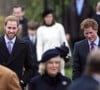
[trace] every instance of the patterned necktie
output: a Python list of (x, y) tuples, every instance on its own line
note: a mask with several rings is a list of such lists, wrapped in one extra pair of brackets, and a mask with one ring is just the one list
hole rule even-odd
[(12, 50), (11, 43), (12, 45), (12, 41), (9, 41), (7, 45), (8, 50), (11, 55)]
[(95, 49), (94, 48), (94, 42), (91, 42), (90, 47), (91, 50)]

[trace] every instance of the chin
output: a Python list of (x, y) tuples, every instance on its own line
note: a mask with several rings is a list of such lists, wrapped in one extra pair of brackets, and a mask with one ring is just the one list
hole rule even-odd
[(12, 37), (9, 37), (7, 38), (11, 40), (15, 37), (13, 35)]
[(53, 72), (50, 74), (54, 75), (57, 75), (58, 72)]

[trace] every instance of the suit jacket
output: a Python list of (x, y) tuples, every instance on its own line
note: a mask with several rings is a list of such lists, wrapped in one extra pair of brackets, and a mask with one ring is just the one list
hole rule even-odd
[(24, 37), (28, 35), (27, 29), (27, 25), (28, 21), (24, 16), (22, 20), (19, 20), (19, 24), (23, 25), (22, 26), (22, 37)]
[(92, 17), (92, 18), (96, 20), (98, 24), (99, 28), (98, 26), (98, 34), (100, 37), (100, 15), (96, 14)]
[(72, 83), (69, 87), (68, 90), (100, 90), (98, 88), (100, 87), (98, 82), (94, 79), (93, 78), (93, 77), (85, 75), (83, 76), (77, 80)]
[(87, 18), (91, 18), (93, 16), (94, 12), (93, 8), (87, 1), (87, 0), (84, 1), (86, 2), (84, 2), (82, 10), (81, 15), (78, 15), (77, 11), (76, 4), (75, 0), (73, 2), (69, 4), (66, 8), (66, 10), (64, 18), (64, 22), (65, 32), (70, 34), (71, 38), (71, 40), (69, 40), (73, 43), (71, 44), (74, 44), (74, 42), (78, 41), (84, 38), (82, 30), (80, 30), (80, 24), (83, 20)]
[(61, 74), (56, 75), (56, 77), (51, 77), (47, 74), (45, 72), (45, 74), (34, 77), (31, 81), (29, 85), (29, 90), (42, 90), (40, 89), (45, 90), (66, 90), (67, 86), (68, 87), (71, 82), (71, 80), (70, 79), (66, 77)]
[(17, 75), (12, 71), (9, 69), (1, 65), (0, 66), (0, 90), (21, 90), (21, 89)]
[(32, 54), (31, 49), (29, 43), (26, 42), (17, 38), (16, 39), (15, 43), (13, 47), (12, 53), (10, 55), (6, 46), (6, 45), (5, 41), (4, 36), (1, 36), (0, 39), (0, 64), (1, 64), (9, 68), (15, 72), (18, 76), (21, 81), (23, 78), (23, 73), (24, 75), (23, 70), (24, 67), (26, 70), (30, 70), (30, 69), (34, 70), (34, 66)]
[(26, 74), (24, 76), (24, 80), (25, 82), (29, 82), (31, 78), (37, 75), (38, 73), (38, 64), (39, 64), (37, 60), (36, 47), (37, 38), (36, 40), (34, 44), (33, 44), (29, 38), (29, 36), (27, 36), (23, 38), (25, 41), (29, 42), (29, 43), (31, 47), (33, 59), (35, 72), (31, 70), (29, 71), (25, 71)]
[(37, 64), (37, 60), (36, 47), (37, 40), (36, 38), (35, 43), (32, 43), (30, 39), (29, 40), (29, 36), (27, 36), (23, 38), (25, 40), (29, 42), (32, 50), (33, 59), (35, 64)]
[[(85, 39), (81, 41), (75, 43), (73, 54), (73, 68), (72, 66), (73, 70), (73, 79), (75, 79), (81, 76), (81, 75), (84, 71), (85, 66), (88, 54), (89, 54), (90, 50), (89, 49), (89, 45), (87, 40)], [(97, 47), (100, 47), (100, 38), (99, 41), (99, 46)]]

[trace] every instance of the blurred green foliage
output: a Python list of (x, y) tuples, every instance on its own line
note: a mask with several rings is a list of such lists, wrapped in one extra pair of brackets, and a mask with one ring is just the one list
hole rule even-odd
[(72, 67), (67, 67), (69, 68), (65, 68), (65, 75), (71, 79), (72, 79)]
[(4, 29), (4, 21), (5, 17), (4, 16), (0, 16), (0, 34), (3, 34), (4, 30), (3, 27)]
[(28, 19), (32, 19), (36, 21), (41, 21), (41, 14), (43, 10), (43, 4), (42, 0), (23, 0), (25, 1), (21, 0), (22, 5), (25, 7), (25, 15)]
[[(25, 15), (29, 20), (32, 19), (39, 22), (40, 24), (42, 20), (41, 13), (43, 12), (44, 8), (44, 0), (21, 0), (19, 1), (25, 8)], [(52, 8), (55, 12), (56, 17), (57, 21), (61, 22), (63, 17), (63, 11), (69, 3), (73, 1), (74, 0), (47, 0), (48, 2), (48, 7)], [(4, 16), (0, 16), (0, 33), (3, 33), (3, 26)], [(87, 0), (90, 1), (91, 5), (92, 3), (93, 6), (95, 10), (96, 3), (100, 0)]]
[[(25, 7), (26, 14), (25, 15), (27, 18), (35, 20), (40, 22), (41, 20), (41, 13), (43, 12), (44, 6), (44, 0), (23, 0), (25, 1), (21, 0), (21, 2), (26, 8)], [(62, 10), (72, 1), (74, 0), (47, 0), (48, 2), (48, 7), (52, 8), (53, 9), (54, 9), (56, 16), (57, 20), (60, 21), (61, 21), (62, 17)], [(100, 0), (89, 0), (87, 1), (91, 1), (90, 2), (93, 6), (95, 9), (96, 3)], [(64, 7), (63, 9), (62, 5), (64, 1)]]

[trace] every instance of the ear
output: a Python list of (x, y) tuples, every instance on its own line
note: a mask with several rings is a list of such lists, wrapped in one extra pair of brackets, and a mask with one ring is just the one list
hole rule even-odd
[(23, 17), (25, 13), (25, 12), (24, 10), (22, 13)]
[(20, 32), (21, 30), (19, 28), (19, 26), (17, 32)]

